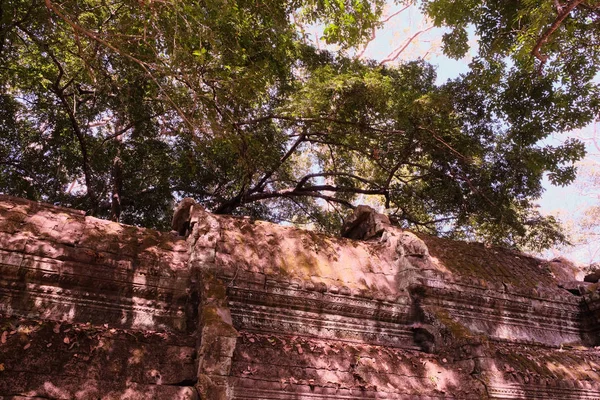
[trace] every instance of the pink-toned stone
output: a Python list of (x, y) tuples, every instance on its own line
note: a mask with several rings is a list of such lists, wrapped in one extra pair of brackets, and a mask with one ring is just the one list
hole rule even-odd
[(592, 398), (599, 397), (600, 355), (597, 345), (600, 332), (600, 296), (588, 287), (584, 296), (573, 296), (558, 284), (580, 279), (566, 260), (544, 261), (509, 250), (418, 235), (393, 227), (384, 216), (371, 212), (351, 229), (365, 233), (365, 240), (342, 239), (247, 219), (212, 215), (200, 209), (191, 216), (195, 227), (187, 240), (174, 235), (95, 219), (78, 212), (0, 195), (0, 396), (57, 398), (256, 399), (377, 399)]

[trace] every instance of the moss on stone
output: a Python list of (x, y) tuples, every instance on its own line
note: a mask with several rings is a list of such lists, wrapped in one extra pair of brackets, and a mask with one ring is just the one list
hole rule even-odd
[(464, 325), (454, 320), (450, 315), (447, 310), (434, 306), (428, 306), (426, 311), (438, 322), (445, 327), (452, 337), (453, 339), (458, 340), (471, 341), (477, 339), (482, 339), (483, 336), (475, 334)]
[(227, 289), (225, 283), (223, 282), (214, 275), (214, 273), (210, 272), (203, 271), (201, 275), (201, 279), (203, 284), (204, 291), (202, 295), (204, 299), (220, 300), (225, 301), (227, 296), (226, 291)]
[(238, 333), (237, 331), (231, 324), (224, 320), (222, 316), (219, 312), (218, 307), (210, 305), (202, 307), (201, 314), (201, 322), (205, 330), (207, 328), (211, 330), (211, 335), (217, 336), (230, 337), (237, 337)]

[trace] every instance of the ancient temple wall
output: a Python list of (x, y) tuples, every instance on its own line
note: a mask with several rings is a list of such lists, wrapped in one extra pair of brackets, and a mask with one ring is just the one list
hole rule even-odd
[(586, 342), (591, 345), (600, 346), (600, 292), (596, 291), (586, 294), (583, 298), (582, 307), (584, 311), (583, 320), (584, 333), (583, 334)]
[(196, 398), (196, 391), (189, 382), (195, 382), (197, 371), (195, 360), (196, 339), (192, 334), (196, 329), (189, 293), (191, 276), (188, 267), (188, 249), (185, 241), (170, 234), (127, 226), (87, 217), (81, 212), (4, 196), (0, 196), (0, 340), (0, 396), (16, 396), (70, 399), (75, 398)]
[(570, 280), (569, 266), (559, 261), (548, 262), (508, 250), (417, 236), (390, 226), (367, 241), (341, 239), (255, 221), (214, 216), (202, 212), (195, 216), (197, 226), (191, 238), (192, 253), (211, 254), (210, 263), (198, 258), (197, 267), (217, 278), (213, 283), (225, 288), (229, 325), (239, 333), (235, 346), (229, 346), (223, 375), (207, 375), (206, 381), (221, 398), (247, 399), (252, 398), (292, 399), (299, 398), (437, 398), (551, 398), (586, 399), (600, 396), (596, 380), (599, 376), (586, 362), (597, 363), (598, 354), (589, 348), (590, 325), (584, 322), (591, 314), (582, 307), (582, 298), (560, 288), (558, 278)]
[(574, 279), (568, 263), (560, 260), (549, 262), (504, 249), (416, 235), (391, 226), (382, 215), (366, 214), (350, 225), (352, 241), (243, 218), (213, 215), (198, 208), (192, 214), (193, 231), (188, 238), (98, 220), (74, 211), (0, 195), (0, 396), (20, 396), (24, 398), (241, 399), (600, 399), (600, 351), (592, 346), (598, 345), (600, 297), (595, 286), (582, 287), (580, 296), (565, 290), (562, 282)]

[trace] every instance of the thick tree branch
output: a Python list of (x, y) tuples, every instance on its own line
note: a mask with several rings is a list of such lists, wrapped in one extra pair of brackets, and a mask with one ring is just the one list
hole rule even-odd
[(321, 199), (335, 203), (340, 204), (348, 208), (354, 209), (356, 207), (346, 200), (340, 199), (317, 192), (303, 191), (280, 191), (278, 192), (271, 192), (259, 193), (255, 194), (243, 199), (242, 203), (247, 204), (256, 201), (277, 198), (309, 197), (317, 198)]
[(316, 185), (306, 187), (290, 189), (286, 189), (272, 192), (261, 192), (252, 194), (243, 190), (232, 199), (224, 203), (213, 212), (217, 214), (229, 214), (239, 206), (257, 201), (275, 198), (308, 197), (312, 197), (334, 202), (351, 208), (355, 208), (349, 201), (336, 198), (332, 196), (326, 195), (320, 192), (332, 192), (357, 194), (378, 195), (384, 195), (388, 192), (383, 189), (366, 189), (350, 187), (341, 187), (330, 185)]
[(540, 68), (547, 62), (548, 56), (540, 52), (542, 46), (547, 43), (551, 35), (560, 27), (562, 23), (574, 8), (584, 1), (582, 0), (572, 0), (563, 5), (557, 8), (558, 15), (554, 21), (542, 34), (538, 39), (534, 47), (531, 52), (541, 63)]
[(331, 177), (342, 176), (354, 179), (369, 185), (377, 186), (375, 183), (369, 180), (359, 176), (353, 174), (341, 172), (324, 172), (320, 173), (315, 173), (306, 175), (300, 180), (296, 186), (295, 190), (301, 190), (306, 182), (310, 179), (317, 177)]
[(306, 191), (312, 192), (315, 191), (321, 191), (338, 192), (360, 194), (365, 194), (374, 195), (378, 194), (381, 195), (385, 195), (387, 191), (384, 189), (366, 189), (350, 187), (341, 187), (330, 185), (313, 185), (315, 186), (310, 186), (299, 189), (294, 189), (294, 192), (298, 192), (300, 193)]
[(411, 134), (408, 139), (408, 143), (404, 146), (404, 150), (399, 162), (389, 171), (388, 176), (386, 180), (385, 186), (384, 186), (387, 192), (386, 197), (385, 195), (386, 200), (385, 207), (386, 209), (390, 207), (389, 188), (394, 177), (397, 171), (404, 165), (406, 165), (406, 159), (410, 156), (409, 152), (411, 151), (413, 147), (412, 145), (414, 137), (414, 134)]
[(289, 157), (291, 157), (297, 148), (305, 139), (305, 135), (301, 134), (286, 153), (281, 159), (278, 163), (276, 167), (275, 167), (265, 174), (261, 180), (251, 189), (250, 189), (249, 193), (253, 193), (259, 191), (261, 191), (264, 187), (264, 185), (267, 181), (285, 162)]
[(87, 191), (87, 195), (91, 202), (91, 213), (95, 214), (98, 203), (96, 194), (92, 182), (92, 173), (89, 164), (89, 160), (88, 151), (85, 139), (85, 135), (76, 117), (74, 108), (72, 108), (68, 101), (64, 91), (73, 82), (74, 78), (73, 76), (66, 84), (61, 87), (61, 81), (66, 72), (54, 53), (47, 44), (40, 41), (30, 32), (24, 27), (17, 25), (18, 28), (23, 32), (38, 46), (41, 51), (45, 51), (51, 59), (58, 71), (58, 73), (51, 87), (51, 91), (56, 95), (65, 110), (74, 133), (78, 141), (82, 157), (82, 167)]

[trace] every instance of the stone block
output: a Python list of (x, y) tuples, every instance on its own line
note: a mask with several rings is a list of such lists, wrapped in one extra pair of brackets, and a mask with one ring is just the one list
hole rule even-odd
[(213, 248), (195, 247), (191, 253), (189, 261), (202, 267), (202, 266), (207, 265), (211, 265), (215, 263), (216, 259), (216, 250)]
[(23, 258), (24, 258), (23, 254), (15, 252), (10, 251), (6, 251), (0, 250), (0, 263), (6, 266), (15, 267), (17, 270), (22, 264)]
[(345, 221), (341, 232), (341, 236), (347, 238), (361, 240), (366, 240), (382, 234), (391, 224), (389, 219), (386, 215), (378, 213), (372, 208), (364, 205), (360, 205), (354, 209), (353, 214)]

